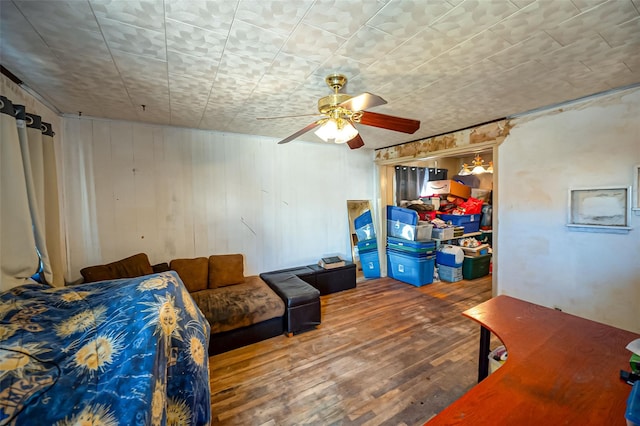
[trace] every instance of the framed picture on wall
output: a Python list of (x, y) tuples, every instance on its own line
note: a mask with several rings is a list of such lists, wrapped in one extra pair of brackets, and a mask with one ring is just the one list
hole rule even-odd
[(629, 225), (629, 217), (631, 201), (631, 187), (619, 186), (609, 187), (575, 188), (569, 190), (568, 227), (575, 228), (579, 230), (591, 230), (601, 232), (627, 232), (631, 229)]

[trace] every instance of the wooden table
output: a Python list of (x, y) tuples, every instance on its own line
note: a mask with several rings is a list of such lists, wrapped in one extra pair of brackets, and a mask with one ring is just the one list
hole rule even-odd
[(592, 425), (596, 426), (625, 425), (626, 401), (632, 388), (618, 377), (621, 369), (629, 370), (630, 353), (624, 347), (640, 335), (506, 296), (498, 296), (462, 313), (482, 325), (479, 376), (488, 364), (487, 360), (489, 331), (493, 333), (506, 345), (509, 359), (501, 367), (428, 422), (428, 426), (445, 425)]

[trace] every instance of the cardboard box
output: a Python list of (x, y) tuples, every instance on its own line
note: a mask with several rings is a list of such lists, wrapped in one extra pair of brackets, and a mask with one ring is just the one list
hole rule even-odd
[(427, 188), (427, 194), (446, 194), (468, 199), (471, 193), (471, 188), (465, 185), (455, 181), (451, 180), (439, 180), (437, 181), (429, 181)]
[(483, 255), (488, 254), (488, 250), (489, 246), (488, 244), (481, 244), (481, 245), (471, 248), (473, 247), (460, 247), (463, 251), (465, 256), (473, 257), (477, 257)]

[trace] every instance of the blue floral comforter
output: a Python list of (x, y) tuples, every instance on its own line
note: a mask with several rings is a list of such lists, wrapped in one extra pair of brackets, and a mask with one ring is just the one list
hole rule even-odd
[(60, 426), (86, 424), (106, 426), (125, 425), (204, 425), (210, 422), (210, 397), (207, 354), (210, 326), (174, 271), (136, 278), (100, 282), (56, 289), (40, 284), (26, 284), (0, 294), (0, 425), (53, 425)]

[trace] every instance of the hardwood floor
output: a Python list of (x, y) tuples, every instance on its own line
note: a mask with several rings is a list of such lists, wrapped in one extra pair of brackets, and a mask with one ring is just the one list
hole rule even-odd
[(453, 283), (436, 283), (418, 288), (389, 278), (359, 281), (356, 289), (322, 296), (322, 325), (315, 330), (290, 337), (280, 336), (210, 358), (210, 370), (212, 423), (224, 425), (421, 425), (476, 384), (479, 325), (462, 316), (461, 312), (491, 298), (491, 275), (476, 280)]

